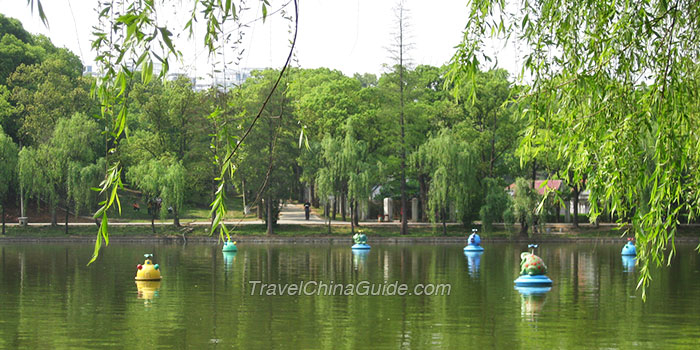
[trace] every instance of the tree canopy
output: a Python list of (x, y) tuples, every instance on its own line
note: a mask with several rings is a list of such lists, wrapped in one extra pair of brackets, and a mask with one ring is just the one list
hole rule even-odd
[[(547, 149), (554, 149), (566, 172), (572, 172), (575, 183), (586, 179), (591, 195), (592, 221), (604, 210), (612, 212), (621, 224), (629, 224), (638, 242), (641, 268), (640, 286), (646, 286), (650, 280), (649, 263), (669, 262), (675, 251), (673, 243), (678, 224), (696, 217), (700, 211), (697, 187), (700, 180), (698, 151), (698, 57), (700, 53), (700, 4), (696, 1), (641, 0), (635, 1), (588, 1), (526, 0), (521, 2), (474, 0), (471, 4), (464, 38), (452, 60), (451, 80), (470, 91), (470, 99), (475, 97), (475, 77), (479, 64), (491, 60), (483, 49), (486, 41), (495, 37), (517, 41), (524, 54), (522, 71), (529, 87), (518, 97), (521, 107), (520, 114), (528, 123), (521, 147), (533, 156)], [(552, 131), (542, 135), (541, 129)]]

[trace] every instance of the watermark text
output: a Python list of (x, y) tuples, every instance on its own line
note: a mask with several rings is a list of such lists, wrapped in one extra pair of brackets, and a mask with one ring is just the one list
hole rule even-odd
[(399, 283), (399, 281), (380, 283), (372, 283), (368, 281), (362, 281), (355, 283), (338, 283), (322, 281), (302, 281), (294, 283), (266, 283), (252, 280), (248, 282), (251, 288), (250, 295), (269, 296), (372, 296), (439, 296), (450, 295), (451, 289), (451, 284), (421, 284), (421, 283), (410, 286), (405, 283)]

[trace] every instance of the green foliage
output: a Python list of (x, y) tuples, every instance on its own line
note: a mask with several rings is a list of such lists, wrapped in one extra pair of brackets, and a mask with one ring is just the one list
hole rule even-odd
[(4, 206), (7, 195), (10, 188), (16, 180), (16, 170), (18, 159), (18, 147), (7, 134), (6, 135), (0, 127), (0, 204)]
[[(531, 77), (532, 84), (523, 99), (533, 102), (533, 107), (522, 112), (529, 123), (522, 146), (535, 156), (539, 150), (554, 148), (576, 183), (588, 175), (587, 186), (591, 189), (592, 221), (604, 210), (623, 219), (620, 224), (630, 224), (637, 240), (640, 263), (640, 286), (645, 287), (651, 279), (649, 263), (670, 262), (675, 251), (673, 243), (678, 224), (683, 216), (693, 219), (700, 213), (697, 190), (699, 158), (695, 148), (698, 138), (698, 57), (700, 53), (700, 3), (693, 1), (644, 0), (635, 3), (571, 1), (564, 7), (557, 1), (525, 1), (516, 6), (507, 6), (505, 1), (495, 2), (481, 0), (472, 2), (465, 38), (453, 59), (452, 79), (464, 85), (472, 85), (485, 38), (490, 34), (518, 38), (525, 50), (523, 73)], [(537, 144), (537, 131), (545, 128), (551, 130), (550, 136)]]
[(539, 203), (539, 196), (524, 178), (517, 178), (515, 184), (511, 213), (507, 214), (512, 216), (513, 220), (521, 224), (521, 235), (527, 235), (528, 227), (532, 227), (535, 225), (538, 214), (537, 210)]
[(20, 182), (29, 196), (46, 200), (54, 210), (62, 199), (67, 210), (73, 202), (77, 213), (81, 209), (92, 209), (96, 199), (89, 189), (95, 186), (99, 180), (99, 173), (104, 170), (104, 163), (97, 161), (97, 150), (99, 146), (99, 140), (94, 136), (99, 134), (100, 129), (96, 122), (83, 114), (77, 113), (70, 118), (59, 120), (49, 140), (37, 146), (24, 147), (19, 154), (18, 170)]
[(484, 202), (479, 211), (479, 215), (485, 232), (489, 232), (493, 231), (492, 223), (502, 221), (505, 213), (508, 208), (512, 206), (512, 197), (505, 191), (503, 183), (497, 179), (490, 178), (486, 178), (484, 182), (486, 186), (486, 196)]
[(75, 205), (75, 215), (85, 212), (91, 212), (95, 208), (97, 201), (97, 195), (92, 189), (100, 180), (104, 173), (105, 165), (104, 158), (99, 158), (96, 162), (86, 164), (82, 167), (80, 163), (70, 162), (68, 169), (68, 178), (67, 199), (72, 200)]
[(61, 171), (61, 181), (65, 183), (65, 191), (62, 187), (59, 192), (64, 193), (66, 203), (74, 202), (76, 215), (83, 209), (92, 210), (97, 199), (94, 192), (89, 190), (98, 183), (105, 166), (103, 159), (98, 160), (100, 141), (95, 135), (99, 134), (100, 128), (95, 120), (80, 113), (76, 113), (69, 119), (59, 120), (50, 143), (57, 156)]
[(17, 129), (16, 122), (11, 119), (16, 113), (16, 109), (11, 102), (11, 94), (5, 85), (0, 85), (0, 127), (2, 127), (4, 131), (8, 129), (13, 129), (15, 135)]
[(321, 156), (324, 161), (324, 166), (318, 172), (315, 183), (317, 192), (323, 203), (326, 203), (326, 198), (330, 196), (336, 196), (340, 193), (344, 174), (342, 167), (343, 164), (339, 156), (342, 151), (342, 144), (340, 139), (327, 135), (322, 141), (322, 152)]
[(428, 169), (431, 178), (428, 196), (428, 207), (431, 213), (436, 214), (429, 216), (432, 222), (439, 220), (445, 222), (449, 217), (450, 207), (458, 213), (461, 220), (465, 225), (470, 223), (478, 209), (475, 205), (476, 199), (482, 191), (476, 181), (475, 162), (475, 149), (470, 143), (457, 137), (454, 133), (447, 129), (443, 129), (436, 135), (430, 138), (412, 157), (413, 163), (420, 164), (421, 169)]
[(162, 218), (166, 215), (168, 206), (172, 206), (176, 210), (182, 207), (184, 200), (185, 170), (180, 161), (166, 157), (159, 159), (154, 159), (146, 160), (134, 166), (130, 167), (126, 175), (127, 179), (136, 187), (142, 191), (143, 195), (147, 201), (153, 201), (159, 198), (163, 199), (160, 211)]
[[(265, 70), (254, 73), (232, 97), (229, 104), (237, 107), (237, 117), (234, 122), (239, 125), (238, 130), (232, 131), (228, 141), (230, 149), (247, 134), (245, 141), (241, 143), (237, 155), (230, 164), (235, 167), (237, 185), (245, 181), (251, 203), (263, 199), (272, 203), (274, 208), (282, 199), (291, 198), (294, 188), (298, 185), (296, 177), (290, 175), (295, 173), (296, 160), (300, 151), (294, 130), (296, 123), (292, 115), (288, 100), (285, 95), (286, 90), (278, 89), (270, 97), (269, 93), (279, 77), (281, 72), (274, 70)], [(267, 109), (260, 114), (259, 107), (267, 100)], [(272, 219), (275, 223), (278, 209), (273, 208)], [(256, 127), (249, 131), (245, 126), (253, 125), (259, 119)], [(226, 177), (233, 178), (232, 172)], [(265, 215), (264, 220), (269, 220)]]
[(351, 201), (365, 200), (371, 193), (374, 172), (373, 165), (367, 152), (367, 142), (357, 139), (357, 134), (360, 131), (354, 130), (353, 119), (350, 119), (346, 125), (346, 134), (343, 142), (342, 151), (340, 155), (344, 171), (347, 177), (347, 188), (348, 196)]
[(185, 169), (182, 164), (182, 162), (175, 162), (166, 168), (162, 181), (163, 181), (161, 193), (164, 205), (161, 208), (161, 217), (165, 217), (168, 211), (167, 206), (171, 206), (173, 209), (176, 216), (183, 205), (185, 193)]
[(89, 113), (93, 111), (93, 103), (89, 96), (89, 81), (80, 76), (82, 69), (82, 65), (74, 66), (62, 55), (56, 55), (48, 58), (39, 64), (29, 66), (21, 65), (8, 79), (8, 85), (12, 90), (12, 98), (16, 105), (17, 113), (21, 118), (21, 125), (18, 137), (27, 144), (38, 144), (47, 142), (59, 119), (68, 117), (77, 112)]
[[(28, 65), (36, 64), (41, 62), (47, 53), (45, 48), (40, 45), (35, 44), (35, 38), (23, 28), (22, 24), (18, 20), (0, 15), (0, 85), (4, 85), (10, 74), (14, 72), (17, 67), (23, 64)], [(51, 49), (56, 49), (51, 44)]]
[(61, 184), (61, 179), (60, 166), (57, 162), (57, 152), (47, 144), (43, 144), (37, 147), (25, 147), (19, 152), (18, 163), (18, 172), (20, 184), (24, 189), (26, 194), (31, 197), (42, 198), (46, 200), (52, 208), (58, 203), (59, 197), (58, 188)]
[[(113, 143), (117, 145), (127, 128), (128, 110), (128, 85), (133, 76), (132, 72), (125, 63), (135, 57), (134, 65), (141, 68), (143, 84), (147, 84), (152, 78), (154, 60), (159, 61), (162, 67), (159, 77), (164, 78), (169, 70), (169, 60), (171, 56), (180, 57), (181, 53), (177, 51), (172, 42), (173, 32), (166, 26), (159, 26), (157, 19), (157, 5), (153, 2), (129, 1), (120, 5), (106, 2), (99, 4), (98, 9), (100, 23), (93, 33), (95, 39), (92, 46), (97, 53), (96, 60), (101, 67), (103, 75), (93, 88), (101, 103), (101, 117), (108, 124), (112, 125), (109, 137)], [(246, 5), (230, 1), (225, 3), (206, 0), (197, 0), (183, 29), (194, 35), (193, 23), (203, 20), (207, 23), (207, 29), (204, 35), (204, 42), (210, 54), (214, 54), (218, 48), (217, 43), (220, 35), (224, 35), (223, 23), (227, 21), (238, 21), (238, 12)], [(226, 173), (233, 174), (235, 168), (231, 160), (241, 142), (247, 137), (248, 131), (238, 141), (230, 138), (224, 139), (228, 153), (222, 158), (217, 154), (215, 160), (220, 173), (214, 180), (219, 182), (216, 198), (212, 203), (212, 213), (225, 213), (224, 204)], [(248, 130), (251, 130), (263, 111), (289, 63), (296, 38), (296, 26), (289, 55), (278, 78)], [(112, 188), (112, 193), (116, 194), (121, 184), (119, 162), (116, 161), (110, 174), (117, 176), (107, 176), (103, 191), (108, 187)], [(223, 223), (223, 215), (216, 215), (212, 226), (221, 227), (221, 235), (228, 233)], [(103, 224), (99, 230), (107, 235), (106, 211), (113, 201), (109, 200), (103, 210)], [(263, 0), (261, 4), (265, 18), (267, 0)], [(217, 129), (214, 138), (220, 139)], [(96, 244), (95, 253), (99, 253), (99, 248)], [(295, 12), (298, 7), (295, 0)], [(36, 5), (41, 9), (38, 0)]]

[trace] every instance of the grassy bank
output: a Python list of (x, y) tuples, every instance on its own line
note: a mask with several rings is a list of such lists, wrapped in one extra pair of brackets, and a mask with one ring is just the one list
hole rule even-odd
[[(187, 237), (198, 236), (205, 237), (209, 235), (207, 226), (185, 226), (178, 228), (171, 225), (156, 225), (156, 234), (152, 232), (150, 225), (141, 226), (111, 226), (109, 230), (110, 236), (139, 237), (149, 237), (180, 236), (184, 233)], [(299, 237), (332, 236), (347, 237), (351, 236), (351, 228), (346, 226), (333, 226), (329, 235), (328, 226), (278, 225), (275, 229), (275, 236), (284, 237)], [(390, 227), (361, 227), (364, 233), (370, 237), (443, 237), (442, 227), (410, 227), (408, 235), (401, 236), (398, 225)], [(34, 227), (7, 226), (6, 231), (6, 237), (65, 237), (64, 226), (50, 227), (52, 226)], [(603, 230), (594, 230), (589, 229), (571, 232), (551, 234), (537, 234), (530, 236), (532, 240), (559, 239), (570, 237), (595, 238), (617, 238), (621, 236), (621, 231), (607, 229)], [(259, 225), (241, 225), (231, 232), (233, 236), (266, 236), (266, 225)], [(68, 236), (74, 237), (78, 236), (93, 237), (98, 233), (96, 226), (70, 226)], [(493, 238), (498, 239), (518, 238), (516, 231), (500, 230), (493, 232), (481, 233), (485, 239)], [(462, 226), (448, 226), (446, 237), (466, 237), (469, 232)], [(698, 236), (692, 231), (681, 231), (680, 236)]]

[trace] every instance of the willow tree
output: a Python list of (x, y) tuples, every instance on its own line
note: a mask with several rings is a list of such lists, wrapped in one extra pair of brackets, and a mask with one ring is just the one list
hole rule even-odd
[(18, 163), (18, 175), (20, 183), (25, 192), (28, 197), (32, 197), (38, 200), (43, 200), (47, 203), (51, 213), (51, 226), (57, 226), (56, 214), (56, 210), (60, 197), (61, 177), (60, 166), (57, 161), (59, 159), (57, 150), (53, 148), (48, 144), (43, 144), (37, 147), (25, 147), (19, 152)]
[(428, 208), (431, 213), (430, 218), (432, 222), (442, 221), (443, 234), (447, 234), (446, 223), (449, 218), (451, 209), (459, 214), (464, 224), (468, 224), (470, 213), (478, 210), (475, 205), (475, 198), (478, 194), (483, 192), (476, 181), (476, 161), (475, 157), (476, 151), (472, 145), (466, 141), (461, 139), (454, 133), (447, 129), (442, 129), (438, 134), (432, 137), (415, 152), (412, 156), (414, 163), (420, 164), (423, 169), (429, 169), (430, 178), (428, 196)]
[(334, 137), (342, 137), (347, 120), (367, 108), (370, 104), (361, 99), (362, 95), (362, 87), (360, 81), (346, 76), (339, 71), (333, 71), (325, 68), (305, 69), (295, 71), (290, 83), (287, 95), (291, 100), (297, 120), (303, 125), (304, 134), (309, 136), (309, 151), (301, 153), (298, 162), (302, 170), (301, 180), (307, 182), (311, 188), (313, 198), (314, 190), (314, 181), (321, 166), (319, 154), (321, 146), (321, 140), (327, 135)]
[(533, 226), (533, 233), (535, 224), (536, 226), (538, 215), (538, 206), (539, 200), (537, 192), (532, 188), (524, 178), (520, 177), (516, 179), (513, 197), (509, 204), (510, 204), (504, 211), (503, 215), (508, 223), (517, 222), (520, 224), (520, 236), (526, 238), (528, 237), (528, 229)]
[(7, 134), (0, 128), (0, 205), (2, 205), (2, 234), (5, 235), (5, 213), (7, 197), (10, 187), (16, 178), (16, 169), (18, 157), (18, 147)]
[(145, 160), (138, 164), (129, 168), (127, 175), (127, 179), (141, 191), (143, 196), (148, 204), (148, 210), (151, 217), (152, 232), (155, 233), (155, 220), (158, 216), (165, 217), (170, 210), (167, 209), (171, 207), (174, 217), (173, 225), (179, 226), (179, 216), (184, 197), (184, 169), (181, 163), (168, 157), (164, 157), (160, 159), (153, 159)]
[[(679, 222), (693, 220), (700, 212), (700, 193), (697, 189), (700, 182), (698, 141), (700, 78), (698, 62), (700, 57), (700, 2), (683, 0), (592, 1), (525, 0), (517, 2), (482, 0), (473, 0), (463, 40), (452, 60), (452, 79), (463, 85), (471, 86), (476, 69), (484, 56), (484, 45), (489, 35), (516, 41), (524, 55), (522, 71), (530, 83), (529, 90), (519, 99), (534, 101), (542, 107), (532, 110), (524, 109), (521, 113), (529, 122), (521, 148), (554, 148), (576, 182), (587, 176), (587, 185), (591, 192), (591, 221), (604, 210), (622, 219), (619, 224), (628, 226), (637, 239), (642, 295), (650, 280), (650, 264), (670, 263), (675, 251), (674, 240)], [(552, 131), (551, 137), (538, 145), (532, 143), (542, 125)]]
[(493, 222), (502, 222), (506, 210), (512, 206), (512, 201), (510, 195), (504, 190), (505, 186), (501, 180), (493, 178), (485, 178), (483, 182), (486, 188), (484, 202), (479, 211), (479, 214), (484, 232), (489, 232), (493, 231)]
[(59, 120), (53, 132), (47, 142), (34, 147), (26, 147), (20, 152), (19, 161), (19, 178), (23, 188), (27, 189), (27, 193), (35, 198), (46, 201), (50, 209), (52, 225), (57, 225), (56, 212), (58, 205), (62, 203), (65, 211), (65, 233), (68, 234), (68, 215), (73, 208), (77, 215), (80, 208), (91, 209), (96, 197), (91, 193), (90, 188), (96, 186), (99, 181), (99, 172), (104, 169), (103, 164), (98, 159), (96, 150), (100, 147), (98, 135), (100, 129), (94, 120), (81, 113), (76, 113), (70, 118), (63, 118)]
[(185, 169), (181, 161), (174, 161), (166, 169), (163, 179), (161, 194), (163, 201), (167, 206), (161, 206), (161, 216), (165, 216), (167, 211), (168, 212), (172, 211), (173, 217), (173, 223), (176, 227), (180, 227), (180, 212), (184, 202), (185, 190)]
[[(100, 118), (105, 121), (107, 138), (105, 154), (108, 164), (104, 180), (100, 186), (100, 194), (104, 196), (101, 206), (94, 214), (95, 218), (101, 220), (91, 263), (95, 261), (103, 242), (108, 243), (108, 211), (115, 204), (119, 206), (118, 189), (122, 188), (122, 166), (113, 154), (118, 144), (126, 137), (129, 95), (127, 87), (134, 77), (133, 69), (142, 70), (141, 79), (145, 84), (153, 78), (154, 62), (162, 66), (157, 78), (166, 79), (171, 60), (182, 58), (182, 54), (173, 44), (174, 32), (188, 32), (191, 38), (195, 36), (195, 26), (199, 23), (204, 23), (205, 30), (202, 41), (209, 54), (215, 56), (229, 43), (237, 49), (237, 43), (225, 29), (223, 23), (228, 23), (227, 30), (234, 26), (243, 32), (248, 24), (240, 20), (240, 12), (249, 9), (249, 5), (240, 0), (234, 1), (192, 0), (190, 10), (182, 11), (180, 7), (171, 7), (159, 2), (126, 0), (117, 2), (101, 2), (97, 3), (98, 25), (94, 26), (92, 48), (96, 54), (96, 62), (102, 75), (91, 89), (100, 101)], [(213, 227), (219, 227), (220, 238), (230, 234), (223, 221), (226, 214), (224, 196), (225, 182), (233, 176), (237, 168), (233, 157), (262, 114), (272, 94), (277, 87), (291, 60), (296, 40), (298, 24), (298, 1), (293, 0), (295, 15), (293, 19), (284, 10), (282, 17), (295, 22), (289, 53), (268, 96), (262, 103), (256, 116), (250, 124), (245, 127), (246, 131), (240, 139), (230, 138), (226, 140), (230, 151), (223, 157), (218, 157), (215, 161), (221, 164), (221, 173), (213, 180), (218, 183), (216, 197), (212, 203)], [(175, 15), (185, 14), (183, 27), (173, 28), (171, 23), (182, 23), (182, 21), (168, 21), (163, 11), (176, 11)], [(43, 23), (48, 24), (41, 0), (33, 0), (27, 2), (32, 9), (36, 8)], [(262, 20), (267, 19), (269, 0), (260, 0), (259, 5), (262, 11)]]
[(342, 150), (340, 156), (347, 183), (347, 192), (351, 207), (351, 230), (354, 235), (354, 227), (359, 224), (358, 215), (358, 205), (360, 200), (366, 201), (371, 193), (371, 181), (372, 175), (376, 170), (369, 158), (367, 143), (363, 140), (359, 139), (353, 118), (350, 118), (346, 125), (346, 134), (342, 146)]
[(100, 138), (95, 136), (101, 131), (98, 125), (94, 119), (81, 113), (76, 113), (68, 119), (61, 119), (57, 124), (50, 142), (50, 145), (55, 153), (59, 172), (59, 182), (57, 192), (64, 198), (65, 218), (65, 233), (68, 234), (68, 219), (70, 210), (74, 208), (76, 216), (81, 208), (92, 210), (96, 199), (95, 193), (89, 189), (98, 185), (100, 172), (104, 169), (104, 163), (98, 160), (100, 145)]
[[(322, 151), (321, 155), (322, 161), (322, 165), (318, 171), (315, 182), (316, 187), (322, 203), (326, 206), (330, 206), (330, 197), (338, 198), (342, 190), (345, 179), (342, 159), (340, 156), (342, 153), (342, 139), (328, 135), (322, 139), (321, 147)], [(332, 218), (329, 207), (327, 212), (329, 223), (328, 229), (330, 235), (331, 225), (330, 223)], [(335, 213), (333, 210), (333, 220)]]

